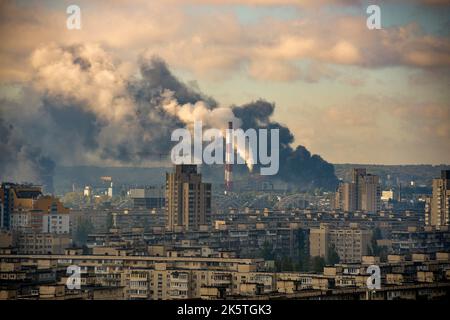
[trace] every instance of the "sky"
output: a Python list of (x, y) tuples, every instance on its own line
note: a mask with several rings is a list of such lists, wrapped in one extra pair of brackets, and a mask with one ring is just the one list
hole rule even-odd
[[(157, 56), (163, 59), (178, 78), (215, 99), (222, 106), (241, 105), (261, 98), (276, 104), (274, 119), (289, 127), (295, 137), (295, 141), (332, 163), (433, 164), (450, 163), (450, 0), (430, 0), (365, 1), (361, 0), (244, 0), (146, 1), (142, 0), (80, 1), (0, 1), (0, 99), (28, 103), (22, 89), (32, 83), (39, 85), (33, 60), (43, 47), (91, 44), (101, 47), (112, 59), (123, 76), (137, 75), (138, 61), (143, 58)], [(372, 4), (380, 5), (382, 30), (369, 30), (366, 26), (366, 8)], [(67, 5), (76, 4), (81, 8), (81, 30), (66, 29)]]

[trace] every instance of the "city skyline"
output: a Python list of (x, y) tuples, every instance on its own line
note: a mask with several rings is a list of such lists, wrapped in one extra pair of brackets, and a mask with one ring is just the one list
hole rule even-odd
[[(171, 172), (166, 173), (165, 195), (160, 186), (142, 186), (118, 185), (112, 176), (96, 176), (102, 185), (96, 187), (86, 186), (83, 191), (68, 192), (62, 199), (45, 193), (40, 186), (2, 182), (0, 193), (0, 300), (176, 300), (178, 305), (187, 299), (231, 301), (257, 299), (272, 306), (272, 299), (296, 300), (446, 300), (450, 291), (449, 170), (442, 170), (432, 183), (432, 190), (414, 185), (408, 191), (389, 181), (380, 182), (379, 177), (361, 167), (349, 171), (353, 187), (346, 191), (302, 193), (261, 187), (258, 182), (248, 190), (225, 184), (214, 186), (204, 182), (195, 165), (176, 165)], [(272, 196), (275, 202), (263, 201)], [(256, 200), (248, 204), (248, 198)]]
[[(10, 312), (29, 319), (49, 306), (41, 301), (128, 300), (137, 317), (134, 300), (155, 315), (202, 318), (231, 317), (277, 318), (281, 312), (304, 312), (310, 301), (314, 315), (328, 309), (334, 319), (338, 313), (360, 316), (375, 309), (363, 301), (412, 301), (401, 311), (404, 319), (414, 307), (433, 310), (450, 300), (450, 55), (450, 0), (76, 0), (0, 0), (0, 305), (14, 302)], [(108, 309), (91, 302), (78, 309), (85, 315), (93, 315), (88, 305), (106, 317), (105, 309), (117, 314), (121, 302)], [(63, 304), (64, 312), (49, 312), (60, 318), (73, 309)], [(39, 301), (30, 308), (20, 308), (20, 301)], [(32, 310), (33, 316), (21, 316), (21, 310)]]

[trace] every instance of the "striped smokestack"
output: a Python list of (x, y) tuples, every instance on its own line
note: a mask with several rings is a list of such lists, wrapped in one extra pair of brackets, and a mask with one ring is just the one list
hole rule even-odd
[(232, 190), (232, 161), (233, 163), (232, 156), (233, 149), (232, 142), (232, 136), (233, 138), (232, 132), (233, 126), (232, 121), (228, 122), (227, 139), (226, 138), (227, 143), (226, 148), (225, 171), (225, 188), (226, 192), (231, 192)]

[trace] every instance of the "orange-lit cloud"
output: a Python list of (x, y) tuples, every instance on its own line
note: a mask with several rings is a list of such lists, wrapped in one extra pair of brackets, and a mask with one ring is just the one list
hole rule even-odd
[[(82, 12), (82, 31), (70, 31), (65, 28), (65, 12), (58, 12), (54, 9), (45, 10), (34, 6), (19, 7), (10, 2), (4, 1), (1, 10), (0, 35), (2, 40), (0, 53), (1, 79), (6, 80), (26, 77), (27, 57), (37, 46), (50, 42), (63, 44), (84, 43), (97, 43), (115, 49), (121, 58), (139, 55), (161, 55), (174, 67), (189, 71), (198, 77), (223, 78), (237, 71), (245, 71), (249, 77), (261, 80), (286, 81), (300, 79), (302, 72), (294, 65), (300, 61), (311, 61), (322, 64), (339, 65), (355, 65), (370, 68), (390, 66), (408, 66), (416, 68), (450, 68), (450, 38), (424, 34), (417, 25), (412, 24), (375, 31), (368, 30), (365, 25), (365, 16), (335, 16), (321, 12), (294, 20), (264, 19), (253, 25), (242, 25), (233, 13), (213, 13), (199, 17), (190, 15), (183, 11), (182, 6), (173, 4), (137, 2), (138, 6), (132, 10), (123, 1), (117, 1), (108, 6), (81, 2)], [(341, 3), (350, 3), (354, 1), (337, 1)], [(270, 1), (259, 1), (263, 4)]]

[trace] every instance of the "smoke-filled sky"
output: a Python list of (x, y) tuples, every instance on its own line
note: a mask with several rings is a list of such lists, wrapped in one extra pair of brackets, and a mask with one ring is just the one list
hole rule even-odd
[[(294, 137), (294, 145), (300, 144), (331, 162), (398, 164), (421, 163), (450, 163), (450, 37), (450, 0), (369, 1), (355, 0), (243, 0), (239, 1), (199, 0), (22, 1), (0, 0), (0, 131), (3, 137), (14, 137), (14, 142), (8, 142), (2, 147), (16, 150), (18, 144), (38, 140), (38, 145), (20, 150), (21, 154), (42, 154), (43, 163), (49, 158), (61, 164), (103, 164), (136, 163), (149, 154), (163, 152), (154, 141), (165, 141), (173, 128), (188, 123), (194, 110), (212, 126), (219, 126), (214, 118), (232, 119), (231, 105), (243, 105), (261, 98), (275, 104), (271, 119), (289, 127)], [(369, 4), (380, 4), (383, 30), (367, 30), (366, 25), (366, 9)], [(81, 7), (82, 30), (66, 29), (66, 9), (72, 3)]]

